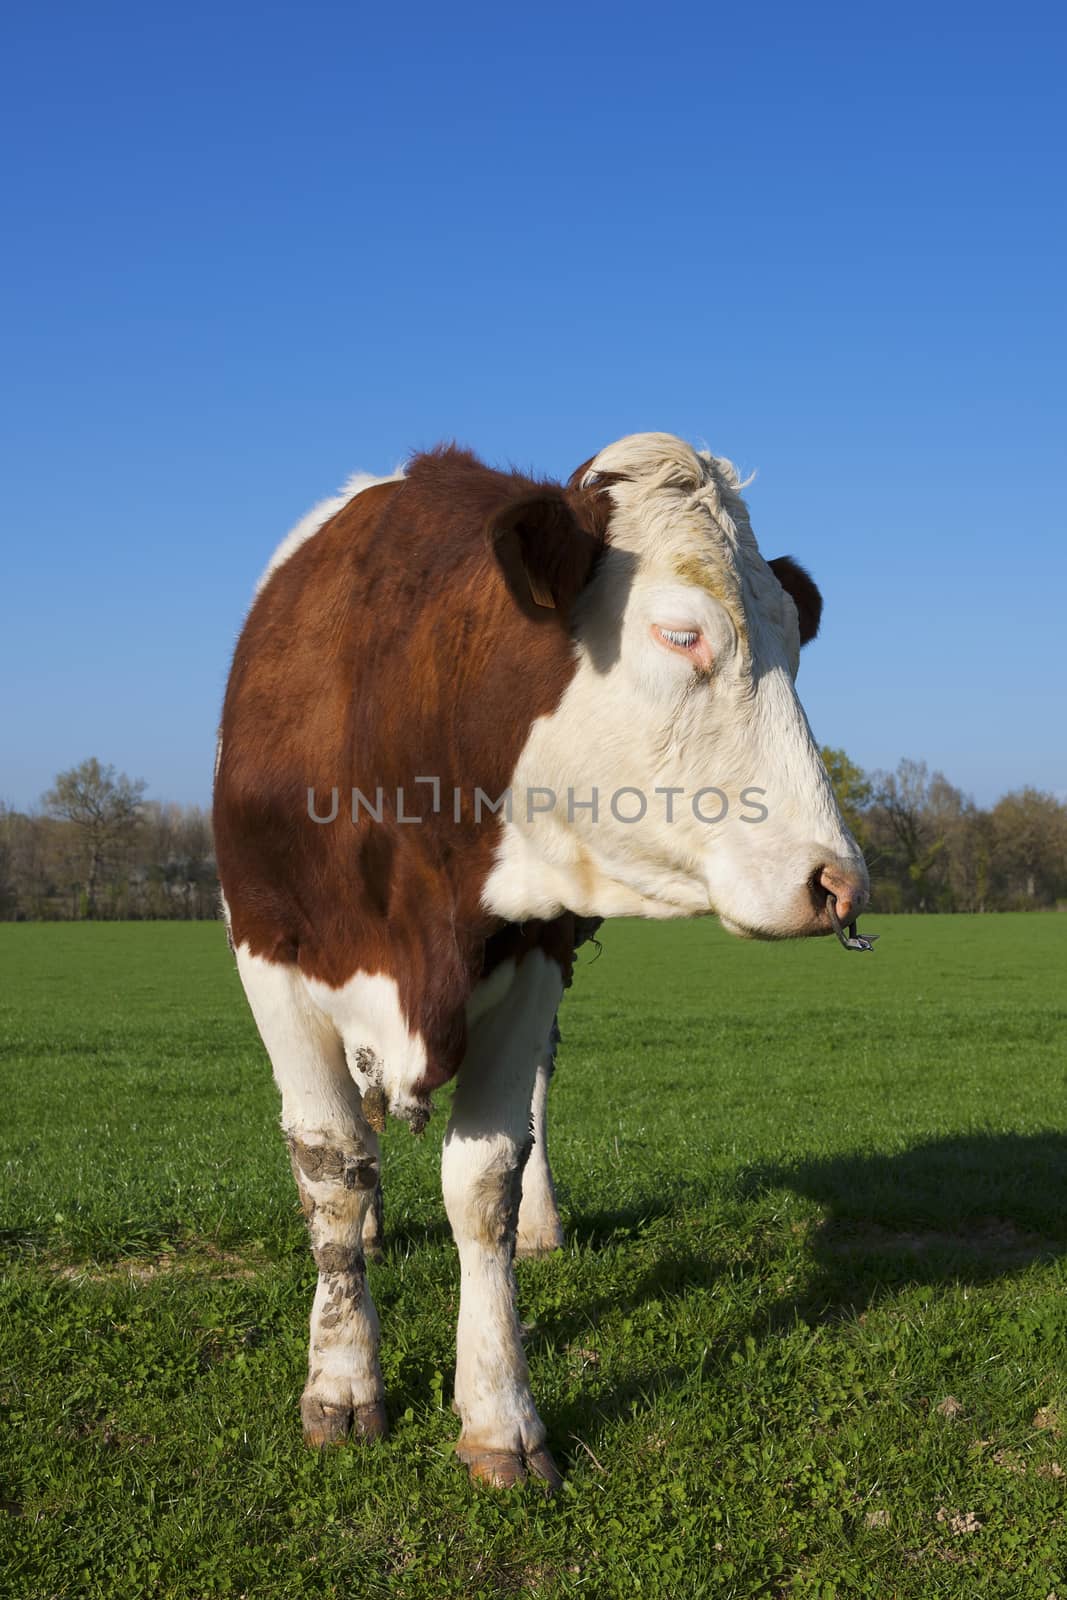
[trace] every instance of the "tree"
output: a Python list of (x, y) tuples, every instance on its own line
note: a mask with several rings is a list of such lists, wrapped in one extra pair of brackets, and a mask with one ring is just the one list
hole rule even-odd
[(58, 775), (51, 790), (44, 797), (44, 805), (50, 816), (71, 824), (77, 836), (86, 872), (86, 908), (88, 917), (94, 918), (98, 913), (97, 894), (102, 872), (111, 858), (125, 851), (133, 840), (140, 823), (145, 782), (114, 771), (113, 765), (103, 766), (93, 757)]
[(870, 802), (872, 791), (871, 784), (863, 770), (850, 759), (844, 750), (822, 747), (821, 756), (827, 769), (839, 808), (847, 826), (861, 847), (865, 844), (865, 828), (862, 812)]
[(14, 881), (14, 836), (16, 824), (13, 810), (4, 802), (0, 800), (0, 916), (9, 917), (17, 905), (17, 893)]
[(136, 854), (141, 884), (140, 900), (149, 915), (198, 917), (212, 914), (219, 893), (215, 871), (210, 815), (200, 808), (150, 800), (144, 805), (142, 830)]
[(873, 774), (872, 832), (910, 901), (921, 911), (936, 909), (934, 867), (946, 846), (945, 813), (958, 814), (963, 799), (939, 772), (931, 780), (926, 763), (902, 758), (895, 772)]
[(7, 913), (16, 918), (28, 917), (42, 918), (47, 915), (51, 875), (52, 841), (48, 835), (62, 830), (63, 825), (42, 816), (8, 811), (5, 824), (10, 850), (12, 889), (15, 898)]
[(1067, 808), (1053, 796), (1029, 787), (1002, 796), (991, 813), (997, 862), (1005, 885), (1005, 902), (1025, 905), (1053, 902), (1067, 887)]

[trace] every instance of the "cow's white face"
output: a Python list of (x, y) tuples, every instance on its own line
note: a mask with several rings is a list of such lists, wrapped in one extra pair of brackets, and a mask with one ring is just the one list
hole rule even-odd
[(485, 897), (492, 910), (513, 919), (554, 915), (563, 907), (584, 914), (673, 916), (715, 911), (732, 931), (775, 937), (826, 931), (827, 886), (853, 911), (866, 897), (867, 877), (862, 855), (843, 822), (794, 686), (801, 646), (797, 607), (759, 553), (733, 468), (669, 435), (627, 437), (600, 453), (585, 472), (585, 486), (602, 484), (613, 504), (607, 548), (576, 607), (573, 628), (580, 662), (557, 711), (535, 723), (515, 773), (513, 811)]

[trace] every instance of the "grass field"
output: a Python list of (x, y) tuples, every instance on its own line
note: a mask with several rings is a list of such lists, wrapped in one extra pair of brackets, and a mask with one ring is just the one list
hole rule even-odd
[(829, 942), (768, 946), (731, 942), (714, 924), (608, 926), (599, 960), (585, 950), (566, 1007), (553, 1107), (553, 1153), (569, 1243), (562, 1255), (517, 1267), (534, 1387), (568, 1485), (558, 1500), (472, 1489), (450, 1453), (458, 1425), (449, 1408), (458, 1274), (436, 1183), (447, 1093), (422, 1141), (396, 1126), (385, 1137), (387, 1257), (372, 1269), (392, 1430), (385, 1445), (310, 1455), (300, 1445), (298, 1413), (313, 1269), (277, 1123), (276, 1094), (218, 925), (0, 926), (4, 1279), (0, 1322), (0, 1593), (19, 1597), (400, 1596), (993, 1596), (1067, 1599), (1067, 1077), (1063, 1027), (1067, 916), (869, 918), (883, 936), (874, 957), (847, 955)]

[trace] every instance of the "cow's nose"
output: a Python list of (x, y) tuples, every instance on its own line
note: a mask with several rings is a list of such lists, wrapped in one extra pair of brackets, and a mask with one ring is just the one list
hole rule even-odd
[(814, 875), (814, 880), (820, 890), (835, 897), (837, 914), (842, 923), (846, 923), (857, 917), (868, 899), (868, 888), (864, 878), (837, 865), (822, 865)]

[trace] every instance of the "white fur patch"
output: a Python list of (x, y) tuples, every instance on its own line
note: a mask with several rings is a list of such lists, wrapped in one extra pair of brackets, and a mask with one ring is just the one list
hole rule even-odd
[(301, 974), (295, 966), (268, 961), (251, 953), (243, 943), (235, 951), (239, 975), (282, 1094), (282, 1122), (287, 1131), (293, 1134), (355, 1128), (360, 1122), (359, 1096), (346, 1065), (341, 1035), (313, 1001)]
[[(863, 858), (845, 827), (793, 684), (800, 651), (795, 608), (758, 551), (734, 467), (669, 435), (649, 434), (622, 439), (596, 456), (585, 476), (591, 486), (600, 472), (623, 475), (605, 491), (614, 502), (609, 543), (576, 609), (573, 626), (578, 666), (556, 711), (535, 721), (513, 776), (514, 820), (506, 824), (483, 899), (488, 909), (511, 920), (552, 916), (565, 908), (584, 915), (682, 916), (713, 911), (741, 930), (776, 936), (814, 931), (809, 879), (819, 866), (836, 864), (865, 882)], [(661, 625), (699, 629), (711, 648), (713, 666), (707, 674), (655, 641)], [(621, 790), (638, 791), (647, 808), (636, 822), (615, 814), (610, 801)], [(522, 797), (541, 787), (556, 795), (555, 809), (528, 815)], [(720, 809), (717, 797), (695, 811), (694, 795), (719, 789), (728, 805), (723, 821), (704, 820)], [(768, 816), (755, 822), (743, 795), (759, 790)], [(596, 791), (598, 816), (584, 806)], [(666, 789), (680, 790), (668, 808)]]
[(269, 961), (253, 955), (243, 943), (236, 952), (239, 974), (283, 1096), (283, 1123), (289, 1132), (344, 1127), (352, 1117), (360, 1118), (359, 1096), (374, 1085), (385, 1091), (390, 1111), (397, 1116), (425, 1116), (426, 1106), (411, 1093), (426, 1071), (426, 1052), (421, 1036), (408, 1031), (401, 1009), (396, 981), (382, 974), (357, 973), (338, 989), (305, 977), (295, 965)]
[(427, 1059), (423, 1036), (411, 1032), (405, 1022), (396, 981), (385, 974), (358, 972), (336, 989), (316, 979), (301, 979), (313, 1003), (342, 1038), (350, 1071), (363, 1092), (373, 1085), (384, 1090), (391, 1114), (402, 1117), (425, 1117), (427, 1107), (412, 1091), (425, 1075)]

